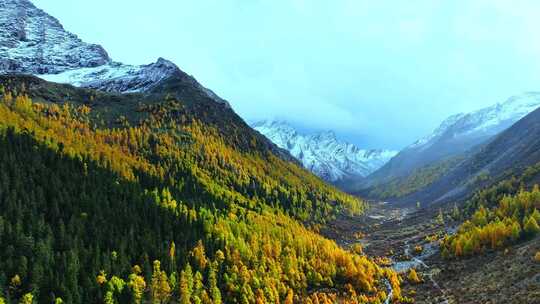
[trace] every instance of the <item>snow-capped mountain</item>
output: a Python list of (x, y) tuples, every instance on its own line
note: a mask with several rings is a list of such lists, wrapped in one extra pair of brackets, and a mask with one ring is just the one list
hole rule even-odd
[(0, 0), (0, 73), (12, 72), (32, 74), (49, 81), (71, 84), (77, 86), (109, 91), (126, 93), (151, 91), (169, 79), (173, 77), (184, 85), (194, 88), (206, 96), (220, 103), (229, 105), (214, 93), (201, 85), (192, 77), (183, 72), (173, 63), (164, 59), (160, 58), (155, 63), (137, 66), (114, 62), (108, 55), (104, 48), (99, 45), (85, 43), (75, 35), (66, 31), (57, 19), (37, 8), (29, 0)]
[(466, 136), (471, 137), (483, 137), (497, 134), (528, 114), (540, 106), (540, 92), (528, 92), (523, 94), (514, 96), (503, 102), (469, 113), (462, 113), (451, 116), (443, 121), (439, 127), (434, 132), (412, 144), (407, 148), (425, 150), (438, 141), (445, 137), (453, 138), (457, 138)]
[(433, 132), (404, 149), (390, 161), (370, 176), (367, 184), (371, 185), (386, 181), (393, 178), (410, 174), (415, 169), (440, 160), (464, 153), (476, 146), (485, 143), (501, 132), (507, 129), (523, 117), (540, 107), (540, 92), (528, 92), (523, 94), (514, 96), (503, 102), (472, 112), (453, 115), (444, 120)]
[[(506, 102), (487, 109), (477, 116), (479, 124), (472, 128), (475, 132), (479, 130), (488, 129), (510, 119), (521, 118), (509, 127), (499, 133), (477, 148), (472, 149), (461, 156), (461, 160), (447, 168), (440, 174), (436, 175), (430, 183), (398, 199), (395, 203), (411, 204), (418, 201), (424, 202), (428, 205), (461, 201), (468, 198), (479, 189), (486, 188), (512, 176), (519, 176), (529, 169), (535, 166), (540, 160), (540, 111), (537, 107), (540, 103), (540, 93), (528, 93), (519, 96), (513, 97)], [(532, 186), (537, 180), (534, 173), (524, 180), (524, 187)], [(526, 112), (532, 109), (532, 112), (520, 117)]]
[(310, 135), (300, 134), (290, 125), (285, 122), (269, 120), (252, 124), (252, 127), (268, 138), (278, 146), (289, 151), (292, 155), (302, 162), (305, 167), (317, 175), (326, 180), (332, 182), (336, 182), (348, 178), (364, 177), (380, 167), (396, 154), (396, 151), (382, 150), (366, 150), (360, 149), (352, 144), (338, 140), (334, 132), (330, 131)]
[(59, 21), (34, 6), (31, 2), (24, 0), (1, 0), (0, 5), (0, 69), (4, 70), (37, 74), (56, 73), (75, 68), (86, 67), (93, 67), (109, 63), (111, 61), (106, 51), (101, 46), (83, 42), (75, 35), (65, 31)]

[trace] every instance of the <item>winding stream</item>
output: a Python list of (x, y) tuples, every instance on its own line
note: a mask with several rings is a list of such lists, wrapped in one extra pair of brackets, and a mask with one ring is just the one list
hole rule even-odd
[[(431, 268), (422, 260), (424, 260), (436, 253), (439, 249), (437, 242), (433, 242), (425, 244), (421, 254), (417, 256), (411, 255), (411, 247), (408, 240), (405, 240), (404, 254), (409, 260), (394, 262), (392, 268), (397, 272), (402, 274), (408, 271), (412, 268), (417, 268), (421, 267), (428, 270)], [(433, 277), (433, 273), (428, 273), (427, 277), (434, 287), (441, 292), (444, 297), (446, 298), (445, 294), (445, 290), (437, 283)], [(393, 296), (393, 291), (392, 287), (389, 282), (385, 279), (385, 284), (389, 292), (384, 304), (390, 304)], [(447, 228), (447, 233), (451, 234), (455, 233), (456, 228)], [(440, 304), (447, 304), (450, 302), (446, 299), (439, 303)]]
[(426, 244), (423, 249), (422, 254), (418, 256), (415, 256), (410, 253), (410, 245), (408, 241), (405, 241), (404, 253), (410, 260), (395, 262), (392, 267), (395, 271), (399, 273), (403, 273), (407, 271), (412, 268), (416, 268), (420, 266), (429, 270), (429, 266), (424, 263), (423, 260), (429, 257), (437, 252), (438, 248), (437, 244), (435, 242)]
[[(436, 244), (432, 243), (425, 245), (424, 249), (421, 255), (417, 257), (410, 254), (410, 245), (408, 241), (405, 241), (404, 253), (410, 260), (394, 262), (392, 267), (396, 272), (401, 273), (406, 273), (409, 269), (414, 268), (421, 266), (427, 269), (430, 268), (422, 260), (434, 254), (437, 250)], [(385, 279), (385, 284), (389, 292), (385, 301), (384, 304), (390, 304), (393, 297), (393, 290), (391, 284)], [(430, 274), (429, 278), (440, 291), (440, 288), (437, 283), (433, 279)]]
[[(433, 279), (434, 273), (429, 271), (431, 267), (426, 264), (424, 260), (438, 252), (439, 248), (438, 242), (431, 242), (423, 245), (423, 249), (420, 255), (415, 256), (415, 255), (411, 253), (411, 247), (409, 240), (405, 240), (404, 250), (404, 254), (407, 258), (407, 260), (401, 261), (392, 261), (393, 263), (392, 267), (397, 273), (404, 274), (412, 268), (423, 268), (429, 272), (425, 275), (436, 289), (442, 293), (444, 300), (438, 304), (448, 304), (449, 302), (447, 298), (445, 290)], [(379, 221), (379, 224), (392, 220), (402, 221), (412, 211), (408, 209), (401, 209), (390, 215), (389, 213), (378, 211), (368, 215), (369, 218)], [(394, 291), (389, 281), (385, 279), (384, 283), (387, 289), (388, 293), (386, 298), (383, 304), (391, 304), (392, 302)], [(446, 230), (447, 234), (453, 234), (457, 231), (455, 227), (447, 227)], [(388, 204), (387, 202), (379, 202), (381, 206)]]
[[(429, 270), (430, 268), (423, 260), (433, 255), (438, 251), (438, 247), (437, 242), (433, 242), (425, 244), (421, 255), (417, 256), (412, 255), (408, 239), (405, 243), (404, 253), (410, 260), (395, 262), (392, 267), (396, 272), (400, 273), (404, 273), (412, 268), (416, 268), (421, 267)], [(433, 277), (433, 273), (428, 273), (427, 277), (434, 287), (441, 292), (445, 298), (445, 290), (440, 287)], [(393, 292), (391, 291), (389, 295), (385, 301), (385, 304), (390, 304), (391, 302)], [(447, 304), (450, 302), (446, 299), (438, 304)]]
[(391, 304), (391, 301), (393, 297), (393, 289), (391, 285), (388, 280), (385, 279), (384, 282), (388, 290), (389, 291), (384, 303), (385, 304)]

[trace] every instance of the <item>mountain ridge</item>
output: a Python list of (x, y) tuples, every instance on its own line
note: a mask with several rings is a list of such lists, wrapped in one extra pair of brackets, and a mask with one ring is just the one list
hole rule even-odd
[(6, 0), (0, 4), (0, 24), (4, 29), (0, 34), (0, 73), (23, 73), (35, 75), (49, 81), (70, 84), (75, 86), (120, 93), (151, 92), (159, 89), (160, 85), (169, 79), (174, 78), (195, 89), (215, 101), (226, 105), (230, 107), (229, 103), (207, 88), (203, 86), (193, 77), (184, 72), (172, 62), (160, 57), (155, 63), (143, 65), (129, 65), (114, 61), (101, 45), (86, 43), (74, 34), (65, 30), (59, 21), (34, 5), (30, 0)]
[(491, 140), (477, 148), (465, 159), (429, 185), (418, 191), (399, 199), (400, 203), (409, 203), (419, 200), (427, 201), (437, 204), (466, 199), (472, 193), (477, 189), (483, 188), (504, 179), (521, 174), (530, 167), (536, 165), (540, 162), (540, 109), (536, 109), (496, 136)]
[(366, 176), (378, 168), (395, 155), (395, 151), (375, 149), (365, 150), (344, 141), (339, 140), (334, 131), (327, 131), (310, 134), (303, 134), (299, 132), (286, 122), (277, 120), (265, 120), (250, 124), (252, 127), (267, 137), (278, 146), (288, 151), (295, 157), (308, 169), (320, 177), (326, 180), (334, 183), (349, 179), (362, 178)]
[(456, 156), (469, 153), (477, 147), (488, 142), (501, 132), (505, 130), (540, 106), (540, 92), (527, 92), (509, 98), (505, 101), (468, 113), (462, 113), (453, 115), (444, 120), (432, 133), (418, 140), (401, 151), (392, 159), (378, 170), (367, 177), (368, 181), (361, 186), (365, 188), (383, 184), (393, 179), (403, 177), (420, 168)]

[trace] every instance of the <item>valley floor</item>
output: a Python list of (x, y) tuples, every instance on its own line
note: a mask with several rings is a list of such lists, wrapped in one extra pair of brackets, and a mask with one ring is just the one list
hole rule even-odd
[[(414, 303), (540, 303), (540, 263), (534, 261), (534, 254), (540, 250), (540, 237), (512, 246), (505, 250), (490, 252), (477, 256), (459, 259), (443, 259), (438, 249), (438, 242), (426, 240), (434, 235), (453, 232), (457, 223), (435, 224), (435, 213), (422, 210), (401, 209), (393, 208), (387, 203), (373, 203), (370, 212), (360, 217), (342, 217), (330, 224), (322, 233), (326, 236), (335, 240), (342, 246), (347, 247), (359, 242), (363, 245), (365, 252), (369, 255), (389, 258), (394, 268), (404, 274), (403, 295), (414, 299)], [(418, 284), (410, 283), (407, 279), (407, 272), (411, 267), (415, 268), (423, 282)], [(417, 246), (423, 247), (421, 252), (415, 250)]]

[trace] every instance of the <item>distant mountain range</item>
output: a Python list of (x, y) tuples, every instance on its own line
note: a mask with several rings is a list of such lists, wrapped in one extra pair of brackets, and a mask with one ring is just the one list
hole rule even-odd
[(400, 199), (404, 203), (409, 203), (420, 200), (429, 204), (446, 203), (463, 200), (479, 189), (492, 185), (499, 181), (523, 174), (526, 170), (530, 170), (528, 179), (538, 183), (538, 167), (540, 163), (540, 109), (537, 109), (494, 137), (485, 144), (474, 149), (441, 176), (435, 179), (428, 185)]
[(308, 169), (320, 177), (330, 182), (343, 182), (349, 179), (362, 178), (368, 175), (379, 168), (396, 155), (397, 151), (383, 150), (371, 150), (361, 149), (354, 145), (340, 140), (337, 138), (334, 132), (330, 131), (313, 134), (301, 134), (287, 122), (272, 120), (268, 120), (252, 124), (252, 127), (268, 138), (278, 146), (290, 152), (292, 156), (296, 157)]
[(448, 118), (431, 134), (417, 141), (400, 152), (380, 169), (351, 187), (354, 191), (373, 198), (388, 198), (405, 203), (409, 203), (421, 200), (430, 203), (444, 202), (465, 198), (474, 190), (506, 177), (510, 174), (520, 172), (540, 161), (540, 155), (536, 152), (540, 147), (536, 138), (540, 136), (537, 120), (539, 114), (536, 110), (540, 105), (540, 93), (530, 92), (514, 96), (503, 102), (471, 113), (454, 115)]
[(371, 186), (383, 183), (396, 178), (407, 176), (415, 170), (434, 163), (465, 153), (481, 144), (485, 144), (491, 139), (540, 106), (540, 92), (529, 92), (520, 95), (514, 96), (504, 102), (472, 112), (453, 115), (444, 120), (434, 132), (424, 137), (402, 150), (392, 159), (377, 171), (370, 175), (364, 186)]

